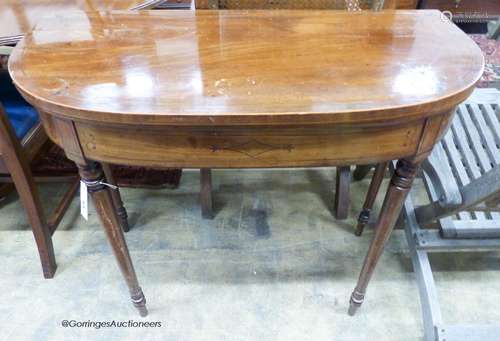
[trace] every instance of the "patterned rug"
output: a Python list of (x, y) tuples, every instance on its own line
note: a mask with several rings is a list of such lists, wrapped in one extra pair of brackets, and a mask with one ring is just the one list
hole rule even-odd
[(483, 88), (490, 87), (494, 87), (500, 89), (500, 43), (496, 40), (492, 39), (488, 39), (486, 35), (482, 34), (470, 34), (469, 36), (475, 41), (483, 52), (485, 59), (485, 70), (483, 75), (477, 86)]
[[(111, 165), (112, 171), (118, 185), (124, 187), (161, 188), (168, 188), (172, 189), (178, 187), (182, 173), (182, 169), (161, 169), (127, 166)], [(78, 172), (74, 163), (66, 158), (64, 153), (58, 146), (51, 145), (47, 151), (37, 161), (32, 164), (32, 168), (33, 174), (37, 176), (72, 175)]]

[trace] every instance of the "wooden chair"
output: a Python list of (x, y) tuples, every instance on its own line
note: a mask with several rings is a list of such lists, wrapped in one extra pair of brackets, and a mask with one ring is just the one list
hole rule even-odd
[[(406, 236), (419, 289), (424, 323), (425, 340), (460, 339), (496, 339), (500, 330), (500, 325), (475, 326), (447, 325), (443, 323), (436, 289), (428, 256), (429, 252), (487, 251), (500, 249), (500, 92), (495, 89), (476, 89), (472, 96), (457, 108), (457, 112), (450, 129), (441, 142), (436, 145), (428, 159), (422, 165), (422, 176), (430, 203), (416, 207), (410, 195), (404, 205), (403, 214)], [(366, 223), (387, 164), (380, 164), (377, 168), (371, 182), (364, 208), (369, 211), (364, 224), (361, 220), (356, 233), (360, 235)], [(430, 228), (437, 223), (438, 229)]]
[[(7, 192), (13, 183), (27, 214), (35, 239), (38, 249), (44, 277), (49, 278), (53, 277), (57, 267), (55, 259), (53, 245), (51, 236), (55, 231), (79, 187), (79, 179), (77, 175), (58, 177), (33, 177), (30, 165), (51, 145), (45, 132), (39, 121), (37, 111), (22, 98), (13, 85), (7, 71), (0, 69), (0, 182), (3, 186), (3, 192)], [(70, 186), (50, 217), (46, 219), (36, 185), (34, 180), (50, 182), (71, 182)], [(127, 216), (122, 204), (117, 187), (113, 194), (113, 200), (118, 214), (121, 219), (122, 228), (128, 231)], [(108, 166), (106, 164), (105, 169), (108, 183), (115, 184)]]
[[(396, 8), (396, 0), (287, 0), (195, 0), (195, 5), (196, 9), (329, 9), (355, 11), (364, 10), (371, 10), (392, 9)], [(351, 173), (349, 165), (343, 167), (337, 167), (336, 176), (336, 184), (334, 204), (334, 211), (337, 219), (347, 219), (350, 202), (350, 191)], [(213, 218), (212, 182), (210, 169), (202, 169), (200, 172), (200, 196), (202, 216), (205, 218)]]

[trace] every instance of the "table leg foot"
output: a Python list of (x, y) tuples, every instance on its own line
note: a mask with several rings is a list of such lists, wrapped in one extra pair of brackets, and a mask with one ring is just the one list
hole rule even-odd
[(364, 300), (364, 294), (354, 291), (351, 296), (349, 305), (348, 314), (348, 315), (353, 316), (354, 316), (357, 311), (361, 306)]
[(368, 223), (370, 216), (371, 209), (363, 209), (360, 213), (358, 218), (358, 222), (356, 227), (355, 234), (357, 236), (361, 236), (365, 226)]
[(148, 315), (148, 311), (146, 305), (146, 299), (143, 293), (141, 288), (139, 288), (139, 290), (135, 293), (131, 294), (132, 303), (137, 309), (138, 310), (141, 317), (145, 317)]

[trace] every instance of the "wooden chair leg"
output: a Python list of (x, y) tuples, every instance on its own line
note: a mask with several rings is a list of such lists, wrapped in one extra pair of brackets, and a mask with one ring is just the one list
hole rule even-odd
[(360, 181), (364, 179), (370, 171), (372, 169), (373, 165), (357, 165), (353, 173), (353, 179), (356, 181)]
[(119, 267), (123, 275), (129, 289), (132, 302), (139, 312), (142, 317), (147, 316), (146, 300), (138, 281), (128, 249), (122, 228), (119, 222), (119, 218), (114, 207), (112, 196), (112, 189), (102, 183), (105, 179), (101, 166), (97, 163), (93, 162), (85, 165), (78, 165), (80, 175), (82, 179), (86, 184), (96, 210), (112, 248)]
[(363, 302), (368, 284), (378, 261), (384, 249), (384, 246), (390, 235), (393, 229), (402, 207), (405, 199), (410, 189), (419, 165), (408, 160), (402, 159), (398, 163), (394, 174), (391, 179), (389, 187), (387, 191), (372, 241), (365, 259), (356, 287), (351, 296), (349, 309), (348, 311), (349, 315), (353, 315)]
[(208, 219), (213, 219), (214, 217), (213, 209), (212, 192), (212, 184), (211, 169), (200, 169), (200, 200), (202, 215), (203, 218)]
[(350, 185), (351, 179), (350, 166), (345, 166), (343, 167), (337, 167), (336, 172), (336, 183), (335, 200), (334, 207), (336, 218), (340, 220), (345, 219), (348, 217), (349, 208), (350, 204)]
[(109, 164), (102, 163), (102, 168), (105, 174), (106, 182), (115, 187), (114, 188), (110, 188), (110, 192), (117, 215), (121, 226), (124, 232), (129, 232), (130, 228), (128, 221), (128, 215), (122, 201), (120, 192), (115, 179), (112, 172)]
[(66, 211), (79, 189), (80, 180), (77, 176), (70, 185), (70, 188), (68, 189), (56, 208), (52, 213), (47, 220), (47, 224), (51, 235), (53, 234), (61, 221)]
[(44, 212), (41, 205), (38, 192), (28, 163), (24, 156), (21, 146), (7, 120), (6, 116), (0, 107), (0, 149), (7, 168), (11, 176), (27, 215), (31, 226), (38, 249), (43, 271), (44, 278), (52, 278), (57, 268), (51, 236), (45, 216)]
[(382, 182), (384, 177), (385, 172), (388, 166), (388, 161), (383, 163), (377, 164), (374, 175), (373, 175), (368, 191), (362, 210), (359, 215), (358, 219), (358, 223), (355, 231), (355, 235), (360, 236), (363, 231), (365, 226), (369, 221), (371, 211)]
[(37, 246), (42, 267), (44, 277), (48, 279), (54, 277), (57, 267), (51, 235), (39, 198), (38, 190), (37, 190), (33, 181), (30, 177), (31, 174), (26, 176), (20, 172), (20, 174), (14, 175), (13, 173), (13, 180), (22, 204), (28, 216), (28, 220), (31, 226)]

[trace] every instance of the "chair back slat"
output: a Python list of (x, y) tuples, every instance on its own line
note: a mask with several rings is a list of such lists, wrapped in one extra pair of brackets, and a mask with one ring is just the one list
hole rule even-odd
[(481, 139), (483, 147), (489, 159), (490, 165), (492, 167), (495, 165), (500, 164), (500, 153), (498, 133), (491, 129), (486, 122), (483, 109), (478, 104), (472, 104), (467, 106), (469, 110), (471, 118), (474, 123), (478, 129), (479, 135)]
[[(459, 108), (459, 116), (466, 129), (467, 136), (472, 150), (476, 158), (476, 162), (482, 174), (489, 172), (495, 165), (500, 164), (500, 152), (493, 140), (492, 132), (485, 122), (478, 104), (476, 103), (471, 103), (469, 104), (461, 105)], [(484, 218), (489, 219), (495, 218), (499, 213), (484, 213), (474, 212), (478, 219)]]
[[(467, 173), (466, 169), (462, 160), (463, 158), (459, 149), (455, 141), (454, 133), (452, 129), (445, 135), (442, 141), (442, 145), (447, 153), (448, 159), (449, 162), (453, 171), (452, 173), (459, 187), (465, 184), (469, 183), (469, 177)], [(462, 212), (458, 215), (460, 219), (470, 219), (471, 215), (467, 212)], [(440, 198), (433, 198), (433, 202), (434, 201)]]
[(496, 105), (487, 104), (482, 106), (482, 110), (485, 120), (490, 128), (493, 134), (497, 147), (500, 148), (500, 108)]
[[(470, 122), (463, 116), (468, 117), (464, 113), (467, 113), (465, 106), (463, 104), (458, 107), (456, 115), (459, 116), (453, 121), (452, 128), (454, 139), (461, 153), (462, 161), (465, 166), (466, 172), (468, 176), (467, 182), (462, 184), (463, 186), (480, 177), (482, 173), (480, 168), (478, 159), (476, 157), (474, 149), (474, 141), (479, 142), (477, 135), (475, 132), (471, 134), (469, 131), (474, 129), (473, 125), (468, 124)], [(483, 220), (487, 218), (483, 212), (474, 212), (473, 216), (477, 219)], [(464, 211), (458, 214), (460, 219), (470, 219)], [(464, 120), (468, 123), (464, 125)]]
[(482, 174), (490, 170), (493, 166), (488, 155), (487, 154), (485, 146), (484, 137), (478, 130), (478, 128), (475, 123), (471, 117), (472, 113), (472, 105), (460, 105), (458, 110), (458, 114), (464, 127), (466, 127), (465, 131), (469, 142), (470, 148), (473, 153), (478, 167), (480, 171), (480, 175), (478, 176), (474, 176), (474, 178), (477, 178)]

